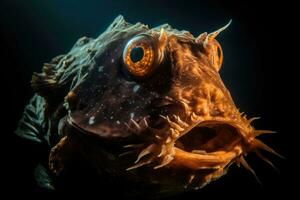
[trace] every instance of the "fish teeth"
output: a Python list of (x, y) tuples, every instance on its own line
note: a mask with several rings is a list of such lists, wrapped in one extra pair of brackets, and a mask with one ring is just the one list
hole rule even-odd
[(140, 144), (131, 144), (123, 146), (125, 148), (138, 148), (144, 146), (144, 144), (142, 143)]
[(172, 139), (173, 138), (169, 137), (166, 139), (166, 144), (171, 143)]
[(197, 178), (196, 174), (191, 174), (188, 178), (188, 179), (186, 183), (183, 187), (186, 189), (191, 185), (193, 184), (191, 183), (194, 183)]
[(195, 174), (191, 174), (193, 175), (190, 175), (188, 182), (188, 184), (191, 184), (194, 179), (195, 179), (196, 175)]
[(151, 163), (153, 159), (151, 157), (151, 159), (141, 162), (138, 163), (126, 169), (128, 171), (138, 168), (142, 166), (147, 165)]
[(155, 135), (155, 139), (156, 137), (159, 141), (160, 139), (161, 141), (162, 137), (158, 135)]
[(135, 127), (131, 127), (131, 125), (129, 125), (129, 124), (125, 122), (124, 125), (125, 123), (125, 125), (128, 129), (129, 130), (135, 134), (138, 134), (140, 130), (141, 129), (139, 129)]
[(183, 106), (184, 108), (186, 113), (190, 113), (190, 109), (188, 104), (185, 102), (181, 100), (179, 101)]
[(142, 157), (143, 157), (153, 152), (156, 146), (155, 144), (152, 144), (150, 145), (144, 149), (140, 152), (136, 161), (134, 162), (137, 163), (138, 163)]
[(152, 127), (150, 127), (147, 121), (146, 116), (144, 119), (143, 117), (143, 122), (144, 126), (148, 129), (153, 133), (158, 132), (158, 129), (156, 129)]
[(132, 151), (127, 151), (123, 153), (119, 154), (119, 157), (125, 156), (126, 155), (131, 154), (136, 152), (136, 150), (130, 150)]
[(166, 120), (167, 120), (167, 121), (171, 127), (179, 131), (182, 131), (186, 129), (183, 128), (178, 124), (170, 120), (171, 119), (167, 116), (160, 115), (160, 117), (161, 117)]
[(186, 122), (182, 121), (180, 117), (177, 115), (173, 115), (177, 122), (181, 127), (188, 127), (189, 126)]
[(154, 169), (158, 169), (163, 167), (169, 164), (174, 158), (172, 155), (167, 155), (165, 156), (164, 157), (162, 162), (160, 162), (162, 163), (154, 167)]
[(196, 112), (192, 112), (192, 114), (190, 116), (191, 121), (194, 122), (198, 121), (198, 117), (199, 118), (197, 114), (194, 113)]
[(160, 154), (157, 155), (157, 157), (160, 157), (164, 155), (166, 151), (166, 145), (162, 145), (162, 148)]
[(147, 121), (146, 117), (143, 118), (144, 125), (148, 128), (150, 128)]
[(137, 128), (137, 130), (141, 130), (141, 126), (133, 119), (131, 117), (130, 121), (134, 124), (135, 128)]
[(179, 131), (175, 129), (171, 128), (170, 130), (171, 132), (171, 136), (174, 138), (178, 138), (180, 135)]

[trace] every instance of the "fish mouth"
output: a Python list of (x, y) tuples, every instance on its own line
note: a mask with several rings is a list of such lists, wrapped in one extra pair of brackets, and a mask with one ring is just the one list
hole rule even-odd
[(239, 129), (231, 124), (222, 122), (223, 123), (213, 122), (207, 121), (200, 124), (190, 129), (190, 130), (175, 141), (174, 150), (174, 158), (172, 162), (173, 166), (187, 168), (192, 170), (211, 169), (222, 169), (232, 162), (231, 161), (238, 157), (242, 152), (242, 136)]

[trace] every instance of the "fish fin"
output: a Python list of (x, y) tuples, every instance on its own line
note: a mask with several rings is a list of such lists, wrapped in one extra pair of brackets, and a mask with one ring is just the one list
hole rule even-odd
[(36, 91), (39, 95), (43, 96), (47, 96), (48, 94), (49, 93), (57, 88), (58, 83), (57, 82), (53, 76), (48, 76), (45, 72), (43, 73), (34, 73), (32, 76), (31, 85), (35, 92)]
[(29, 104), (25, 107), (22, 118), (21, 119), (18, 124), (18, 126), (15, 132), (18, 136), (40, 143), (41, 143), (46, 140), (47, 140), (45, 136), (45, 126), (46, 126), (44, 118), (45, 101), (44, 98), (38, 95), (34, 95), (31, 99)]
[(35, 168), (34, 173), (35, 180), (36, 180), (38, 185), (43, 188), (50, 190), (54, 190), (55, 189), (53, 185), (53, 181), (50, 172), (42, 165), (40, 164)]

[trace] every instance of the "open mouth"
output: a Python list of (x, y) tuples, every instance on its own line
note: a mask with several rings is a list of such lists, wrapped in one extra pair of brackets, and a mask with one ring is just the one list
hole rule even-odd
[(236, 157), (242, 152), (241, 147), (241, 136), (236, 128), (228, 124), (221, 123), (219, 124), (207, 124), (195, 127), (188, 132), (177, 140), (175, 144), (175, 154), (173, 163), (179, 166), (185, 167), (189, 168), (193, 170), (206, 169), (217, 169), (226, 166), (230, 161)]

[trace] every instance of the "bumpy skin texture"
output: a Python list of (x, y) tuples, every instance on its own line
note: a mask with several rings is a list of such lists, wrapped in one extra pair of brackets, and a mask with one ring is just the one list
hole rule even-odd
[[(195, 38), (188, 31), (179, 31), (166, 24), (152, 29), (145, 25), (138, 23), (134, 25), (127, 23), (120, 15), (97, 39), (84, 37), (78, 40), (68, 54), (59, 56), (44, 65), (42, 73), (33, 75), (32, 85), (37, 93), (26, 108), (16, 134), (40, 142), (46, 142), (51, 149), (49, 157), (49, 168), (54, 175), (58, 176), (72, 166), (72, 160), (80, 158), (88, 165), (95, 169), (101, 175), (105, 174), (113, 184), (115, 180), (131, 183), (134, 194), (148, 192), (155, 195), (172, 194), (187, 190), (200, 188), (225, 174), (229, 166), (233, 163), (241, 164), (254, 173), (243, 157), (253, 151), (267, 161), (260, 153), (259, 149), (275, 152), (256, 138), (259, 135), (271, 131), (255, 130), (250, 124), (253, 119), (247, 119), (236, 107), (218, 72), (221, 66), (223, 57), (220, 45), (215, 38), (223, 29), (210, 34), (204, 33)], [(124, 49), (129, 40), (141, 35), (152, 45), (154, 58), (149, 75), (141, 77), (134, 76), (124, 62)]]

